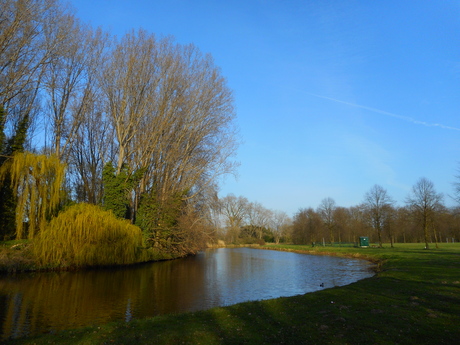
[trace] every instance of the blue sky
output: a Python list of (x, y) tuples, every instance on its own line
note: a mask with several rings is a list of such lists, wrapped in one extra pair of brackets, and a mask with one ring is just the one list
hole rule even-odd
[(349, 207), (361, 203), (366, 192), (375, 184), (382, 185), (400, 206), (420, 176), (430, 179), (438, 192), (444, 193), (447, 206), (455, 205), (450, 198), (460, 159), (460, 1), (404, 0), (371, 1), (263, 0), (72, 0), (78, 17), (94, 26), (100, 26), (119, 36), (131, 29), (143, 28), (158, 35), (172, 35), (181, 44), (193, 43), (202, 51), (212, 55), (234, 93), (238, 124), (242, 141), (237, 156), (240, 166), (237, 179), (229, 176), (224, 179), (220, 194), (242, 195), (271, 209), (285, 211), (291, 216), (300, 208), (318, 206), (323, 198), (332, 197), (339, 206)]

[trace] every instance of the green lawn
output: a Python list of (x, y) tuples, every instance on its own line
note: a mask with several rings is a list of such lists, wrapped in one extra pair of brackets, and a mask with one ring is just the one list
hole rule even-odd
[(323, 247), (274, 245), (265, 247), (274, 249), (310, 252), (321, 254), (343, 255), (367, 258), (379, 263), (379, 271), (376, 276), (347, 286), (328, 289), (299, 296), (244, 303), (200, 312), (163, 316), (123, 323), (114, 323), (33, 338), (19, 339), (11, 343), (20, 344), (233, 344), (457, 344), (460, 339), (460, 244), (441, 244), (439, 249), (424, 250), (422, 244), (396, 244), (394, 248), (369, 248)]

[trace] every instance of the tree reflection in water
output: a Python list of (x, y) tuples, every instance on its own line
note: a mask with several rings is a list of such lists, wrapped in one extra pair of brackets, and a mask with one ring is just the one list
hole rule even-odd
[(48, 272), (8, 275), (0, 278), (0, 339), (11, 338), (119, 320), (129, 321), (133, 319), (163, 314), (204, 309), (247, 301), (294, 295), (319, 290), (321, 281), (327, 286), (344, 285), (371, 275), (366, 261), (241, 248), (209, 250), (196, 256), (178, 260), (138, 265), (129, 267), (71, 272)]

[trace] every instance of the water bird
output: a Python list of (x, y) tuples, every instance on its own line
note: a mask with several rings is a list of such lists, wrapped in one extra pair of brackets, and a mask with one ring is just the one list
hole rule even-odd
[(320, 287), (324, 287), (324, 283), (322, 283), (321, 282)]

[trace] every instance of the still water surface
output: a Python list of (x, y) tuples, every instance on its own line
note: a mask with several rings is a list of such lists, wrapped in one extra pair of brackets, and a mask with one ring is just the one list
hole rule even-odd
[(0, 339), (12, 338), (118, 320), (128, 320), (162, 314), (200, 310), (252, 300), (258, 300), (302, 294), (334, 286), (342, 286), (373, 275), (368, 262), (362, 260), (243, 248), (222, 248), (203, 252), (193, 257), (170, 261), (145, 264), (123, 268), (72, 272), (54, 272), (19, 274), (0, 277)]

